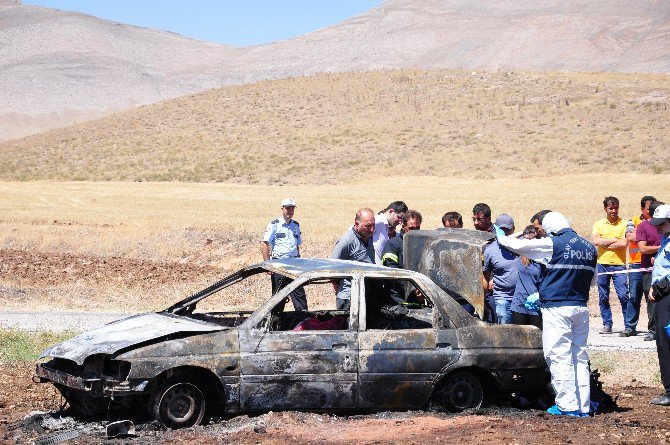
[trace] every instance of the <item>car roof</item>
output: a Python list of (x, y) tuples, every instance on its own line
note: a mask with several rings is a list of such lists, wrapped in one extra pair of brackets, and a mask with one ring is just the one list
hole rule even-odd
[(294, 278), (307, 273), (321, 272), (336, 275), (348, 275), (364, 273), (376, 275), (377, 274), (398, 277), (410, 277), (421, 274), (415, 272), (403, 269), (394, 268), (368, 263), (346, 260), (315, 258), (293, 258), (289, 259), (276, 259), (267, 261), (256, 265), (274, 272)]

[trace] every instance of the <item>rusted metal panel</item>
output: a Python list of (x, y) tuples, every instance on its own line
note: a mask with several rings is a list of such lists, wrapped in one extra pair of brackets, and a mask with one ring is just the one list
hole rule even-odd
[(355, 396), (357, 389), (357, 333), (352, 331), (299, 331), (265, 332), (258, 330), (240, 331), (241, 357), (241, 375), (240, 404), (243, 409), (285, 409), (295, 407), (302, 409), (341, 408), (355, 408)]
[(71, 360), (81, 365), (87, 357), (97, 354), (103, 354), (112, 355), (120, 350), (146, 342), (176, 334), (193, 333), (202, 333), (229, 329), (211, 324), (182, 317), (178, 317), (168, 314), (148, 313), (134, 316), (108, 324), (92, 330), (47, 349), (41, 354), (41, 358), (46, 357), (58, 357)]
[(42, 379), (66, 386), (77, 390), (88, 391), (91, 389), (86, 386), (85, 380), (79, 377), (73, 376), (64, 372), (49, 368), (47, 365), (41, 364), (36, 365), (36, 375)]
[(482, 275), (482, 248), (493, 239), (495, 235), (485, 232), (462, 229), (429, 230), (409, 231), (403, 239), (404, 259), (404, 268), (422, 273), (432, 279), (437, 285), (450, 294), (465, 298), (475, 309), (481, 319), (484, 315), (484, 292), (481, 280)]
[(436, 328), (429, 329), (392, 331), (384, 330), (372, 330), (359, 333), (359, 372), (360, 390), (359, 407), (365, 408), (398, 409), (418, 409), (424, 406), (434, 382), (443, 368), (458, 357), (458, 352), (452, 348), (444, 348), (437, 341)]
[(509, 349), (527, 349), (537, 351), (542, 351), (542, 344), (541, 331), (537, 328), (533, 326), (511, 325), (490, 325), (483, 322), (478, 322), (476, 324), (465, 327), (458, 330), (459, 342), (460, 347), (465, 349), (495, 348), (502, 351)]

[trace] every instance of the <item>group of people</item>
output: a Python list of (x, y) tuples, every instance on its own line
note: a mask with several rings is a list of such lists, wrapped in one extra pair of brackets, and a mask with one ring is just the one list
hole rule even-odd
[[(650, 400), (655, 405), (670, 405), (670, 341), (665, 331), (670, 322), (670, 290), (670, 207), (647, 195), (641, 201), (641, 214), (624, 224), (618, 216), (619, 201), (611, 196), (603, 201), (606, 218), (595, 223), (591, 241), (577, 235), (563, 214), (544, 209), (531, 217), (529, 225), (517, 233), (513, 217), (502, 213), (493, 222), (490, 207), (484, 203), (475, 204), (471, 213), (474, 229), (495, 233), (495, 240), (485, 247), (483, 253), (483, 285), (487, 294), (492, 322), (536, 325), (542, 329), (543, 346), (556, 394), (556, 404), (547, 410), (550, 414), (582, 417), (590, 414), (590, 374), (586, 347), (589, 328), (588, 299), (591, 282), (598, 272), (599, 300), (604, 327), (602, 332), (613, 332), (609, 299), (609, 281), (613, 281), (622, 305), (625, 327), (622, 336), (636, 335), (642, 294), (647, 299), (650, 322), (647, 338), (656, 339), (665, 394)], [(381, 264), (391, 267), (402, 267), (402, 238), (407, 231), (421, 229), (422, 215), (401, 201), (395, 201), (377, 214), (369, 208), (362, 208), (355, 215), (354, 224), (338, 239), (330, 258)], [(282, 201), (282, 217), (271, 221), (266, 228), (261, 248), (264, 259), (299, 257), (301, 240), (299, 224), (293, 220), (295, 200), (288, 198)], [(342, 279), (336, 286), (337, 308), (346, 310), (350, 307), (351, 283)], [(447, 212), (441, 220), (444, 228), (463, 228), (462, 216), (457, 212)], [(304, 294), (293, 292), (291, 296), (296, 310), (307, 310)], [(273, 291), (286, 285), (279, 276), (272, 276)]]

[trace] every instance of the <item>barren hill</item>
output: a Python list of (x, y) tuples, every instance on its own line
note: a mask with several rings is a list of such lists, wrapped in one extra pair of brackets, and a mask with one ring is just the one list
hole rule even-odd
[(103, 20), (86, 15), (33, 6), (27, 6), (8, 0), (0, 0), (0, 120), (0, 140), (6, 139), (58, 127), (110, 114), (116, 111), (221, 86), (222, 78), (216, 72), (226, 59), (237, 54), (239, 50), (186, 38), (175, 34), (136, 27)]
[(316, 184), (349, 182), (368, 177), (386, 177), (403, 176), (427, 176), (472, 178), (548, 176), (590, 172), (639, 172), (649, 174), (667, 172), (670, 166), (670, 111), (670, 80), (667, 75), (597, 74), (543, 74), (519, 72), (478, 73), (440, 70), (398, 70), (311, 76), (227, 87), (168, 101), (0, 145), (0, 180), (85, 180), (229, 182), (271, 184)]
[(173, 34), (119, 24), (84, 15), (25, 5), (9, 0), (0, 0), (0, 88), (3, 94), (0, 103), (0, 140), (15, 137), (96, 117), (115, 111), (219, 86), (319, 73), (398, 68), (510, 69), (670, 73), (670, 2), (663, 0), (538, 0), (530, 1), (508, 0), (387, 0), (381, 6), (334, 26), (292, 39), (259, 46), (234, 48), (192, 40)]

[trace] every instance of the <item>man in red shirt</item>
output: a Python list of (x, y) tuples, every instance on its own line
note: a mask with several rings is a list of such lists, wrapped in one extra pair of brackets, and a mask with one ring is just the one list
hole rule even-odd
[[(649, 223), (649, 219), (657, 207), (664, 204), (663, 202), (655, 201), (650, 204), (647, 211), (643, 213), (645, 220), (638, 224), (635, 233), (636, 242), (641, 254), (640, 269), (652, 268), (653, 263), (653, 258), (656, 254), (661, 243), (661, 236), (657, 229)], [(640, 275), (643, 293), (647, 304), (648, 324), (648, 331), (644, 338), (645, 341), (653, 341), (656, 337), (656, 321), (654, 315), (654, 301), (649, 298), (651, 286), (651, 271), (647, 272), (637, 273), (630, 274), (632, 279), (632, 275)]]

